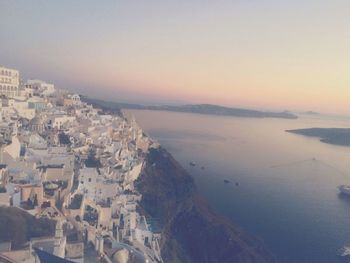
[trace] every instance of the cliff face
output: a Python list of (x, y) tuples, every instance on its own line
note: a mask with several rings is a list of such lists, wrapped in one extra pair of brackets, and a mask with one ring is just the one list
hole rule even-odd
[(161, 225), (162, 233), (161, 249), (163, 258), (165, 262), (193, 262), (197, 263), (252, 262), (274, 262), (274, 258), (264, 247), (260, 242), (242, 231), (225, 218), (218, 215), (211, 211), (206, 202), (199, 197), (192, 178), (173, 158), (166, 150), (162, 148), (151, 149), (146, 159), (146, 163), (141, 174), (136, 183), (136, 187), (142, 195), (141, 207), (152, 217), (158, 219)]

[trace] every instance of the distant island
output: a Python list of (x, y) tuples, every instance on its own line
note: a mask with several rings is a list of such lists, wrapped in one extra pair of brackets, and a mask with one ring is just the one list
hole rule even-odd
[(89, 98), (82, 95), (82, 100), (93, 105), (97, 107), (103, 108), (104, 110), (113, 109), (113, 110), (120, 109), (152, 110), (159, 111), (183, 112), (188, 113), (205, 114), (209, 115), (232, 116), (238, 117), (261, 118), (276, 118), (295, 119), (299, 118), (296, 115), (287, 111), (279, 112), (270, 112), (253, 110), (247, 109), (226, 107), (217, 105), (205, 104), (182, 105), (178, 106), (168, 105), (157, 105), (159, 106), (149, 105), (133, 104), (125, 103), (113, 102), (95, 99)]
[(311, 137), (316, 137), (320, 138), (320, 141), (326, 143), (336, 145), (346, 146), (350, 146), (350, 128), (306, 128), (308, 129), (304, 129), (286, 130), (286, 132), (288, 132), (298, 134)]

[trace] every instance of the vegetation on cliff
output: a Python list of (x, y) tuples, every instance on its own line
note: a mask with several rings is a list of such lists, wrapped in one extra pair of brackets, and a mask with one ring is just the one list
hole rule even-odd
[(4, 242), (11, 241), (12, 245), (12, 248), (16, 249), (21, 247), (27, 241), (31, 238), (37, 237), (50, 236), (54, 235), (55, 227), (55, 222), (46, 218), (40, 218), (38, 219), (26, 212), (18, 208), (14, 207), (8, 207), (0, 206), (0, 242)]
[(208, 262), (212, 263), (239, 262), (274, 262), (274, 258), (264, 247), (262, 243), (238, 228), (225, 218), (218, 215), (211, 210), (206, 202), (198, 194), (193, 179), (173, 158), (165, 149), (161, 148), (151, 149), (147, 157), (142, 173), (136, 183), (136, 187), (142, 195), (141, 206), (151, 217), (158, 219), (162, 229), (162, 234), (161, 249), (163, 258), (165, 262), (187, 262), (204, 263)]

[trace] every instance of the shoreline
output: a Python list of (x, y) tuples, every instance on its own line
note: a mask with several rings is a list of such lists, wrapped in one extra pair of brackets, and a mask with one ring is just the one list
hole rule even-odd
[(165, 261), (174, 262), (276, 262), (275, 258), (267, 248), (264, 242), (247, 233), (224, 216), (219, 214), (212, 209), (204, 198), (199, 195), (192, 177), (172, 156), (164, 147), (160, 146), (157, 148), (151, 148), (146, 158), (145, 164), (139, 177), (135, 184), (138, 191), (142, 195), (141, 206), (150, 216), (158, 219), (162, 229), (161, 233), (162, 237), (161, 246), (162, 256)]

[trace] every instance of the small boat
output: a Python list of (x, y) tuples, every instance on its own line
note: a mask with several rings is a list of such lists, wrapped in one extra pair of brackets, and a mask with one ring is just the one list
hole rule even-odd
[(230, 183), (230, 181), (226, 179), (224, 179), (224, 183), (226, 184)]
[(350, 245), (345, 245), (345, 246), (338, 250), (337, 255), (343, 257), (345, 257), (350, 256)]
[(196, 166), (196, 163), (192, 161), (188, 164), (193, 167)]
[(342, 185), (338, 186), (339, 191), (344, 194), (349, 195), (350, 195), (350, 186), (348, 185)]

